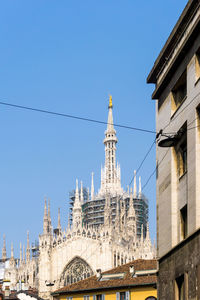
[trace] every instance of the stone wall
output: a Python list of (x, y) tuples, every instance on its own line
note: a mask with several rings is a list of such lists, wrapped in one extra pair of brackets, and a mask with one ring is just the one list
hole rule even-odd
[(182, 274), (184, 277), (184, 287), (185, 299), (195, 300), (200, 299), (200, 236), (200, 230), (199, 230), (178, 245), (159, 261), (158, 291), (158, 299), (162, 299), (175, 300), (176, 290), (176, 281)]

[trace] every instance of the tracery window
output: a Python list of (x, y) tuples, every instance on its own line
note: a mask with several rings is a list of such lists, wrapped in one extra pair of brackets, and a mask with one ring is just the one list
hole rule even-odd
[(85, 261), (79, 257), (75, 257), (72, 261), (68, 263), (63, 272), (61, 276), (60, 281), (63, 285), (68, 285), (75, 282), (82, 280), (93, 275), (93, 272), (90, 266), (88, 265), (86, 261)]

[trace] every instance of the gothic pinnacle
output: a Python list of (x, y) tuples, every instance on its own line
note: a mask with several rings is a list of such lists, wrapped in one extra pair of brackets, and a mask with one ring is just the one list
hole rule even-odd
[(20, 266), (22, 263), (22, 245), (20, 241)]
[(3, 243), (2, 254), (2, 258), (4, 261), (7, 257), (6, 252), (6, 247), (5, 234), (3, 236)]
[(23, 261), (25, 264), (25, 245), (23, 245)]
[(14, 258), (14, 252), (13, 243), (11, 243), (11, 258)]
[(134, 170), (134, 192), (133, 197), (136, 198), (137, 196), (137, 191), (136, 178), (136, 170)]
[(142, 194), (141, 181), (141, 175), (139, 178), (139, 196), (141, 199)]
[(58, 224), (57, 228), (59, 229), (59, 234), (61, 230), (61, 226), (60, 215), (60, 208), (58, 208)]
[(93, 176), (94, 178), (94, 173), (92, 172), (91, 186), (91, 200), (94, 200), (94, 179)]
[(79, 207), (80, 206), (79, 195), (78, 180), (77, 178), (76, 180), (76, 188), (75, 195), (74, 208), (77, 207)]
[(50, 199), (48, 199), (48, 218), (49, 224), (51, 224), (51, 220), (50, 211)]
[(82, 205), (84, 202), (83, 189), (83, 185), (81, 180), (81, 186), (80, 195), (80, 199)]
[(30, 249), (29, 236), (29, 231), (27, 231), (27, 243), (26, 256), (26, 260), (29, 261), (30, 259)]
[(47, 203), (46, 198), (45, 196), (45, 201), (44, 214), (44, 218), (47, 218)]
[(30, 249), (29, 236), (29, 231), (27, 231), (27, 249)]

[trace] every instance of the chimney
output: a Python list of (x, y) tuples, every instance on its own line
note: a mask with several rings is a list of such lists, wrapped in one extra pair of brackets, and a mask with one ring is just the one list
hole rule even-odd
[(101, 277), (101, 269), (98, 269), (96, 270), (97, 274), (97, 279), (99, 280)]
[(132, 277), (134, 275), (135, 271), (134, 267), (135, 266), (131, 265), (130, 264), (129, 271)]

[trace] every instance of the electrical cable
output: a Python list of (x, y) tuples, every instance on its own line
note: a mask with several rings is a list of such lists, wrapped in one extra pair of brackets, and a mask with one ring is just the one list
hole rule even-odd
[(160, 165), (166, 156), (170, 149), (169, 147), (168, 149), (163, 157), (154, 170), (150, 175), (145, 183), (142, 187), (142, 191), (145, 189), (153, 175), (154, 175), (157, 169)]
[[(139, 166), (136, 171), (136, 174), (138, 174), (138, 173), (146, 159), (151, 151), (153, 147), (156, 142), (156, 140), (155, 138), (149, 149), (145, 155)], [(133, 176), (131, 180), (129, 185), (131, 185), (133, 181), (135, 176), (133, 174)]]
[[(0, 101), (0, 105), (3, 105), (16, 108), (23, 109), (36, 112), (44, 113), (52, 115), (60, 116), (75, 119), (85, 121), (102, 124), (109, 124), (108, 122), (97, 120), (84, 117), (81, 117), (68, 114), (51, 111), (47, 110), (30, 107), (13, 104)], [(134, 130), (143, 132), (156, 134), (156, 132), (152, 130), (145, 129), (134, 127), (118, 124), (110, 124), (116, 127), (117, 127)]]

